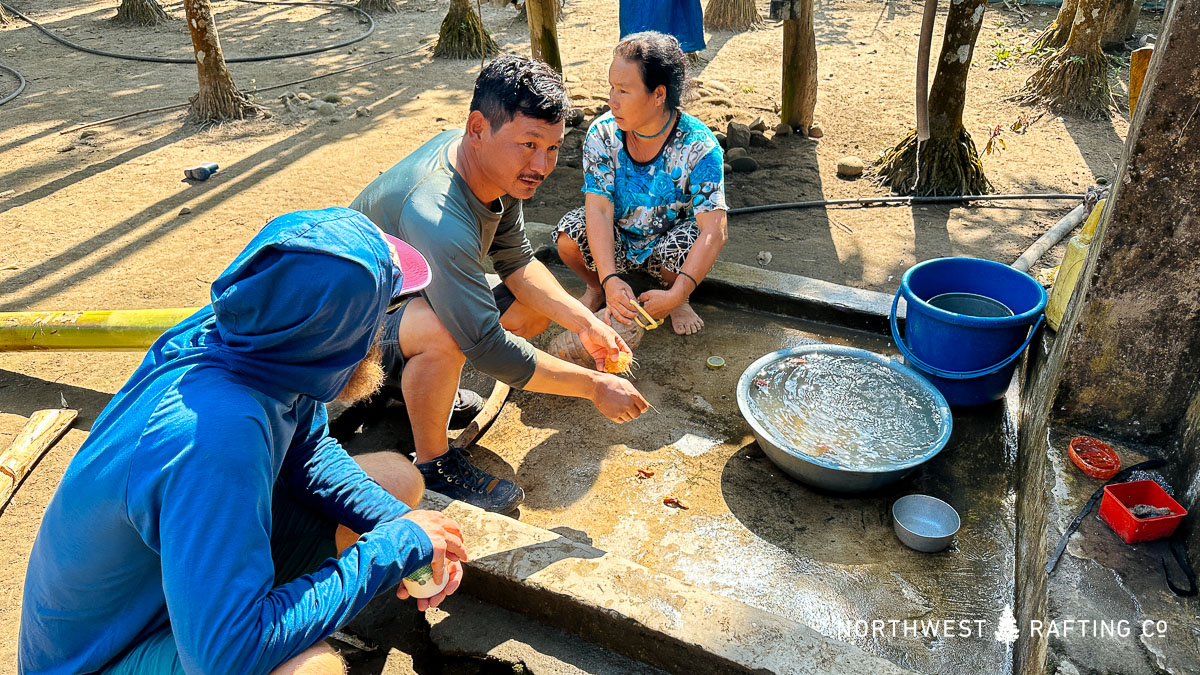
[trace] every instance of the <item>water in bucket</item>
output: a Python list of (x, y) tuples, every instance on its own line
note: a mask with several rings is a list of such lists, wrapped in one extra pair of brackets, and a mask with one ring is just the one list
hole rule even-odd
[(941, 293), (927, 301), (930, 305), (946, 311), (968, 316), (997, 318), (1014, 316), (1013, 311), (1003, 303), (990, 297), (972, 293), (959, 292)]

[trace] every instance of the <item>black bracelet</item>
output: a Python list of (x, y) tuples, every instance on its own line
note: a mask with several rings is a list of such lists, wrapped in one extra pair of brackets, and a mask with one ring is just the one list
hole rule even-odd
[(600, 283), (601, 288), (603, 289), (606, 282), (610, 279), (614, 277), (620, 277), (616, 272), (612, 274), (608, 275), (601, 280)]
[(694, 283), (694, 289), (698, 288), (699, 282), (693, 277), (689, 274), (681, 270), (678, 274), (686, 277)]

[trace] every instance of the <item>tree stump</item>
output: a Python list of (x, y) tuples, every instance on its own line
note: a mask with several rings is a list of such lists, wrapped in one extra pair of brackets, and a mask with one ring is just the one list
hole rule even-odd
[(982, 25), (982, 19), (987, 0), (964, 0), (957, 4), (951, 3), (947, 14), (945, 34), (934, 81), (929, 96), (929, 140), (919, 143), (916, 131), (910, 132), (893, 148), (884, 152), (875, 163), (877, 182), (900, 194), (933, 195), (986, 194), (993, 188), (984, 173), (975, 144), (962, 122), (967, 82), (974, 46)]
[(194, 49), (198, 75), (199, 91), (190, 100), (189, 121), (203, 125), (220, 123), (233, 120), (257, 117), (265, 113), (265, 109), (251, 102), (247, 96), (236, 88), (224, 60), (216, 26), (212, 17), (210, 0), (184, 0), (185, 13)]
[(500, 52), (493, 38), (483, 25), (481, 20), (469, 0), (451, 0), (449, 10), (441, 25), (438, 40), (434, 50), (434, 57), (459, 59), (472, 58), (482, 58), (494, 56)]
[(118, 24), (140, 26), (149, 26), (158, 25), (169, 21), (170, 17), (157, 0), (122, 0), (113, 21)]
[(704, 11), (704, 26), (713, 31), (731, 31), (736, 32), (761, 28), (764, 24), (761, 16), (758, 11), (754, 0), (710, 0)]

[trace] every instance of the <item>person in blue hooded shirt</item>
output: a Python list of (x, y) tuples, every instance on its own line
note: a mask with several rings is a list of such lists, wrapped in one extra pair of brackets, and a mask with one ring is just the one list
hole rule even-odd
[(389, 452), (352, 459), (327, 432), (325, 402), (371, 394), (383, 380), (377, 336), (384, 315), (405, 287), (395, 247), (366, 217), (345, 208), (287, 214), (271, 221), (212, 285), (211, 304), (160, 336), (132, 376), (97, 419), (50, 501), (30, 557), (24, 592), (17, 662), (21, 673), (291, 673), (343, 673), (344, 663), (323, 640), (353, 617), (370, 599), (425, 565), (433, 563), (435, 579), (451, 577), (443, 594), (417, 603), (424, 610), (456, 589), (466, 555), (458, 525), (436, 512), (410, 510), (424, 490), (419, 472), (402, 457)]

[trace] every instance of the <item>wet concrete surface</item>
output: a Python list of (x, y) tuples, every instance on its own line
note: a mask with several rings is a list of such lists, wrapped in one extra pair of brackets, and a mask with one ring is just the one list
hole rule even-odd
[[(1048, 605), (1044, 631), (1048, 641), (1048, 670), (1066, 674), (1096, 672), (1135, 675), (1163, 673), (1179, 674), (1200, 672), (1200, 604), (1195, 597), (1177, 597), (1166, 585), (1162, 564), (1166, 559), (1175, 585), (1186, 587), (1188, 582), (1168, 551), (1165, 540), (1126, 545), (1098, 515), (1098, 502), (1073, 536), (1048, 583)], [(1060, 536), (1093, 492), (1103, 485), (1103, 481), (1086, 477), (1070, 460), (1065, 450), (1074, 433), (1062, 427), (1051, 428), (1048, 448), (1052, 477), (1052, 500), (1047, 550), (1052, 552)], [(1123, 467), (1163, 454), (1158, 448), (1113, 442), (1113, 446), (1121, 458)]]
[[(607, 421), (586, 401), (514, 392), (496, 421), (471, 452), (481, 467), (522, 484), (528, 496), (517, 515), (522, 521), (598, 547), (659, 572), (797, 622), (919, 672), (1010, 672), (1008, 646), (991, 635), (1006, 604), (1012, 606), (1014, 459), (1013, 431), (1001, 404), (955, 415), (955, 433), (944, 452), (903, 481), (873, 494), (849, 497), (819, 493), (784, 476), (759, 450), (734, 401), (734, 386), (743, 369), (765, 352), (818, 340), (890, 353), (889, 343), (880, 337), (727, 306), (697, 306), (707, 325), (697, 336), (679, 337), (667, 327), (648, 334), (637, 352), (636, 384), (656, 408), (631, 424), (619, 425)], [(945, 499), (958, 510), (964, 523), (953, 545), (945, 553), (920, 554), (903, 547), (892, 532), (890, 506), (896, 498), (916, 491)], [(941, 636), (905, 634), (902, 622), (872, 632), (870, 621), (985, 621), (971, 626), (972, 635)], [(708, 355), (723, 355), (728, 365), (714, 372), (703, 365)], [(663, 505), (668, 495), (684, 500), (687, 511)], [(638, 468), (655, 472), (652, 478), (638, 478)]]

